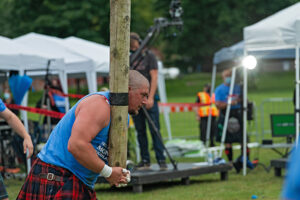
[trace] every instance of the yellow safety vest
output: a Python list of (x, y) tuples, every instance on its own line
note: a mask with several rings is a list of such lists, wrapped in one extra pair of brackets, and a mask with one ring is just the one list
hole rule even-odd
[(200, 106), (198, 110), (198, 115), (201, 117), (208, 117), (210, 113), (213, 117), (219, 116), (219, 111), (215, 105), (215, 97), (213, 93), (212, 100), (212, 102), (208, 93), (204, 92), (200, 92), (197, 94), (199, 99), (199, 103), (204, 104), (209, 104), (212, 103), (211, 108), (209, 105), (207, 106)]

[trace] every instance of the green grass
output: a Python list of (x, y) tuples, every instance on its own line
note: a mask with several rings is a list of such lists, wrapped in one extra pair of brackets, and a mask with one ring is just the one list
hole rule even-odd
[[(234, 170), (229, 172), (229, 180), (225, 182), (220, 181), (220, 174), (211, 174), (194, 177), (191, 178), (191, 184), (187, 186), (180, 183), (180, 180), (175, 180), (168, 182), (146, 185), (142, 194), (133, 194), (131, 187), (116, 189), (111, 189), (108, 185), (100, 184), (96, 185), (96, 190), (98, 199), (122, 200), (129, 199), (135, 200), (136, 199), (151, 200), (155, 199), (164, 200), (180, 200), (184, 199), (189, 200), (197, 199), (214, 200), (221, 200), (219, 199), (230, 200), (251, 199), (251, 195), (257, 195), (259, 199), (279, 199), (284, 177), (279, 178), (274, 176), (274, 171), (266, 172), (262, 166), (258, 166), (257, 168), (250, 172), (245, 177), (240, 174), (236, 174)], [(287, 97), (291, 98), (293, 95), (294, 81), (294, 76), (292, 72), (268, 73), (255, 73), (251, 74), (249, 81), (249, 99), (255, 102), (256, 106), (260, 106), (263, 100), (267, 98), (278, 97)], [(183, 76), (175, 80), (167, 80), (166, 83), (168, 98), (168, 102), (186, 102), (193, 103), (196, 97), (196, 93), (203, 88), (203, 85), (211, 81), (211, 74), (202, 73)], [(170, 115), (171, 119), (173, 136), (198, 136), (198, 122), (196, 121), (194, 113), (184, 113), (186, 114)], [(270, 164), (270, 160), (281, 157), (270, 149), (252, 149), (251, 154), (251, 159), (258, 157), (261, 163), (267, 166)], [(10, 180), (5, 180), (10, 198), (14, 200), (23, 182), (24, 181)], [(176, 160), (180, 162), (198, 162), (202, 160), (201, 158), (181, 158)], [(162, 133), (165, 138), (168, 136), (164, 125), (163, 118), (161, 116)], [(260, 115), (258, 112), (258, 123), (259, 131), (261, 127), (260, 120)], [(217, 79), (217, 85), (222, 82), (219, 73)], [(235, 150), (234, 154), (236, 158), (241, 152)], [(152, 161), (155, 162), (153, 150), (151, 151)], [(288, 112), (292, 112), (289, 105), (285, 110)], [(284, 138), (278, 138), (277, 141), (284, 141)], [(263, 126), (268, 126), (267, 120), (265, 121)], [(252, 135), (251, 141), (255, 140), (255, 135)], [(249, 129), (254, 129), (253, 121), (252, 124)], [(32, 105), (34, 100), (30, 99)], [(264, 119), (268, 118), (267, 114)], [(278, 150), (284, 151), (283, 148)], [(32, 98), (38, 98), (34, 96)]]
[[(180, 180), (174, 180), (160, 183), (145, 185), (143, 188), (143, 193), (139, 194), (132, 194), (132, 187), (117, 189), (110, 188), (108, 184), (96, 184), (97, 199), (124, 200), (130, 199), (133, 200), (137, 200), (141, 199), (148, 200), (156, 199), (177, 200), (187, 199), (190, 200), (197, 200), (201, 199), (208, 200), (232, 200), (251, 199), (252, 194), (260, 197), (257, 199), (278, 199), (282, 186), (283, 178), (275, 177), (273, 173), (268, 173), (264, 171), (262, 167), (259, 166), (244, 177), (240, 174), (236, 174), (233, 170), (229, 172), (229, 181), (221, 181), (219, 173), (215, 174), (216, 173), (193, 177), (192, 176), (190, 185), (185, 185), (181, 184)], [(6, 186), (11, 199), (15, 199), (24, 181), (12, 180), (5, 180)], [(270, 154), (274, 157), (276, 156), (272, 151), (264, 152)]]

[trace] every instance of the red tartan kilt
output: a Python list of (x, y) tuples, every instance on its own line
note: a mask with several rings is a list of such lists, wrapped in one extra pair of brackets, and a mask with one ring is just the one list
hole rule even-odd
[[(63, 168), (51, 165), (44, 162), (37, 158), (33, 165), (31, 170), (16, 200), (37, 200), (41, 199), (46, 200), (96, 200), (96, 195), (95, 191), (87, 186), (68, 170)], [(63, 177), (63, 181), (58, 181), (43, 179), (38, 176), (42, 173), (46, 174), (51, 172), (57, 176)]]

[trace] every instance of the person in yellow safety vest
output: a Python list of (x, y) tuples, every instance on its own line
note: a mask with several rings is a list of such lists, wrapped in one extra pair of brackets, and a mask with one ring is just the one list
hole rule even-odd
[(214, 94), (213, 94), (211, 99), (210, 94), (210, 88), (211, 88), (209, 84), (206, 84), (202, 92), (198, 92), (197, 95), (196, 103), (205, 104), (211, 104), (212, 102), (212, 106), (208, 105), (204, 106), (200, 106), (198, 109), (197, 116), (197, 120), (199, 121), (200, 139), (201, 141), (206, 142), (206, 138), (207, 124), (210, 113), (212, 117), (211, 120), (210, 139), (210, 147), (214, 146), (214, 141), (215, 133), (217, 129), (216, 119), (219, 115), (219, 111), (215, 105), (215, 101)]

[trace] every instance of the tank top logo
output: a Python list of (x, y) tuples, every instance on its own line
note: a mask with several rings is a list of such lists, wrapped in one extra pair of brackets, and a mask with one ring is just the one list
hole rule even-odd
[(97, 154), (103, 161), (107, 163), (108, 161), (108, 147), (106, 143), (105, 142), (101, 142), (101, 143), (96, 149)]

